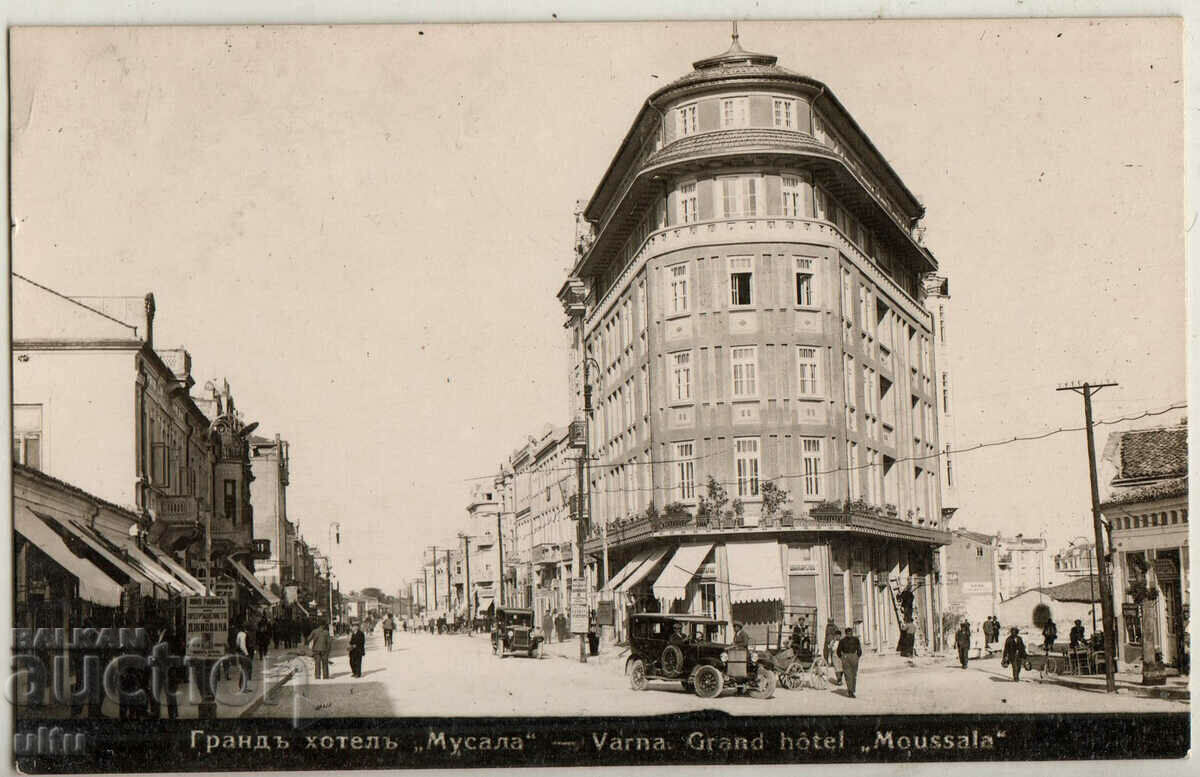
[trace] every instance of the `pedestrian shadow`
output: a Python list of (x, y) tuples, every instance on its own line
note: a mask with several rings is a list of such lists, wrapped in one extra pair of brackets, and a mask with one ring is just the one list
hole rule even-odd
[(348, 671), (341, 672), (331, 673), (328, 679), (331, 680), (335, 680), (343, 677), (347, 677), (351, 675), (351, 672), (347, 670)]
[(993, 682), (1002, 683), (1011, 683), (1015, 682), (1012, 678), (990, 675), (988, 679)]
[(375, 669), (365, 670), (362, 673), (362, 678), (379, 672), (387, 671), (383, 668), (373, 668)]
[(841, 697), (851, 698), (848, 690), (843, 687), (836, 687), (832, 689), (832, 694), (843, 696)]

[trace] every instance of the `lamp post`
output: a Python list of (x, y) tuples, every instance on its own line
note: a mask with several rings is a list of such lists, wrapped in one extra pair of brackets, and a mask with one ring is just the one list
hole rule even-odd
[(331, 636), (334, 632), (333, 592), (332, 587), (332, 559), (333, 547), (335, 542), (340, 545), (340, 522), (330, 522), (328, 529), (329, 539), (329, 551), (326, 557), (326, 563), (327, 581), (329, 589), (329, 627)]

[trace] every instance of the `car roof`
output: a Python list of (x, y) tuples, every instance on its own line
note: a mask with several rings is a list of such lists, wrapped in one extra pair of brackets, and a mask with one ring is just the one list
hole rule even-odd
[(647, 620), (676, 621), (692, 623), (721, 624), (725, 622), (703, 615), (681, 614), (643, 613), (637, 613), (631, 616), (636, 619)]

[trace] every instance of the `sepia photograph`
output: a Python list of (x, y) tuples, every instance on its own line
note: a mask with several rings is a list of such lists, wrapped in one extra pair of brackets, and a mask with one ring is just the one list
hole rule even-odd
[(1183, 19), (1135, 18), (203, 26), (20, 26), (9, 28), (12, 671), (7, 683), (16, 769), (39, 773), (1185, 758), (1190, 740), (1187, 310)]

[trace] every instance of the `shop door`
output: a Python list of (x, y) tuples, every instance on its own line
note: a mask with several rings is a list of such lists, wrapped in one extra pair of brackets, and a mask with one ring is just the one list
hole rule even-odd
[(1180, 643), (1182, 636), (1182, 612), (1179, 573), (1179, 550), (1158, 551), (1155, 561), (1155, 569), (1162, 594), (1162, 602), (1165, 630), (1161, 647), (1164, 664), (1175, 665), (1180, 653)]

